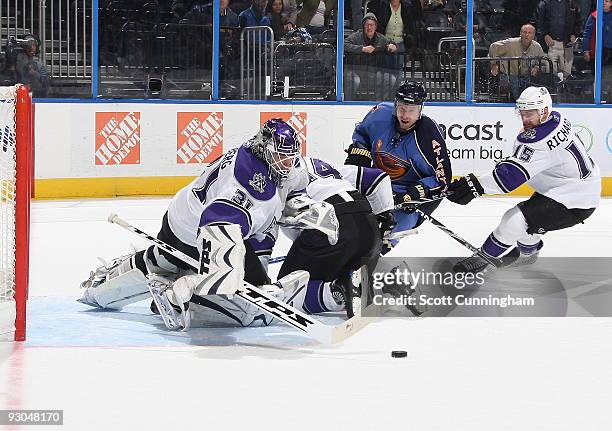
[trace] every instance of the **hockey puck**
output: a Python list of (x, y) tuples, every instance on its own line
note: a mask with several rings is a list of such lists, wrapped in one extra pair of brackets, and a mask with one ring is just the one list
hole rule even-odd
[(407, 352), (405, 351), (392, 351), (391, 354), (392, 357), (395, 358), (403, 358), (407, 357)]

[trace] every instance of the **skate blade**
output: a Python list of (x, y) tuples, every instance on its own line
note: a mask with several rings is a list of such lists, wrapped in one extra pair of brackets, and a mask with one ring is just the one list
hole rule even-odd
[(169, 287), (164, 284), (149, 281), (147, 284), (150, 292), (154, 301), (167, 329), (174, 331), (186, 331), (190, 326), (189, 312), (179, 313), (172, 305), (166, 296), (163, 292)]

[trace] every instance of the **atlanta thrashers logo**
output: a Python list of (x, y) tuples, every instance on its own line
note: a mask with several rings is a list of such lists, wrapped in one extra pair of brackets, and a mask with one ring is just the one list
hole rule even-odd
[(410, 162), (403, 160), (392, 154), (384, 151), (379, 151), (383, 141), (379, 140), (376, 145), (375, 155), (376, 167), (386, 172), (389, 176), (391, 180), (396, 180), (407, 174), (411, 167)]

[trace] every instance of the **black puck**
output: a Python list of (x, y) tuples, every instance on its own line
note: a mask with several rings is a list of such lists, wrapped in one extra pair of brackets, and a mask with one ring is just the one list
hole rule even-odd
[(395, 358), (403, 358), (407, 357), (407, 352), (405, 351), (392, 351), (391, 354), (392, 357)]

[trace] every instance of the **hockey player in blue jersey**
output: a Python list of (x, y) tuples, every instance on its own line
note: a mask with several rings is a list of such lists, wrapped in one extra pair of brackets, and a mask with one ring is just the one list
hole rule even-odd
[[(355, 128), (352, 138), (353, 142), (347, 150), (348, 155), (344, 164), (378, 168), (384, 171), (390, 176), (396, 204), (407, 203), (411, 201), (436, 198), (445, 191), (452, 179), (452, 169), (444, 138), (434, 120), (422, 114), (423, 105), (426, 98), (426, 92), (419, 83), (405, 82), (398, 87), (394, 103), (387, 102), (376, 105)], [(397, 223), (394, 232), (412, 229), (421, 224), (424, 219), (412, 210), (394, 210), (394, 215)], [(420, 209), (429, 215), (439, 206), (440, 200), (421, 205)]]
[[(516, 101), (516, 108), (524, 127), (517, 136), (511, 156), (497, 163), (493, 171), (480, 177), (470, 174), (455, 181), (449, 187), (449, 200), (464, 206), (482, 194), (507, 194), (526, 182), (536, 191), (530, 198), (507, 211), (502, 217), (500, 224), (489, 236), (481, 247), (481, 251), (494, 258), (502, 258), (502, 263), (508, 265), (522, 265), (534, 263), (543, 244), (541, 237), (545, 232), (568, 228), (582, 222), (592, 214), (600, 202), (601, 180), (599, 168), (590, 157), (568, 118), (559, 112), (552, 110), (552, 98), (545, 87), (527, 87)], [(480, 255), (476, 254), (454, 265), (457, 272), (479, 272), (489, 265)]]

